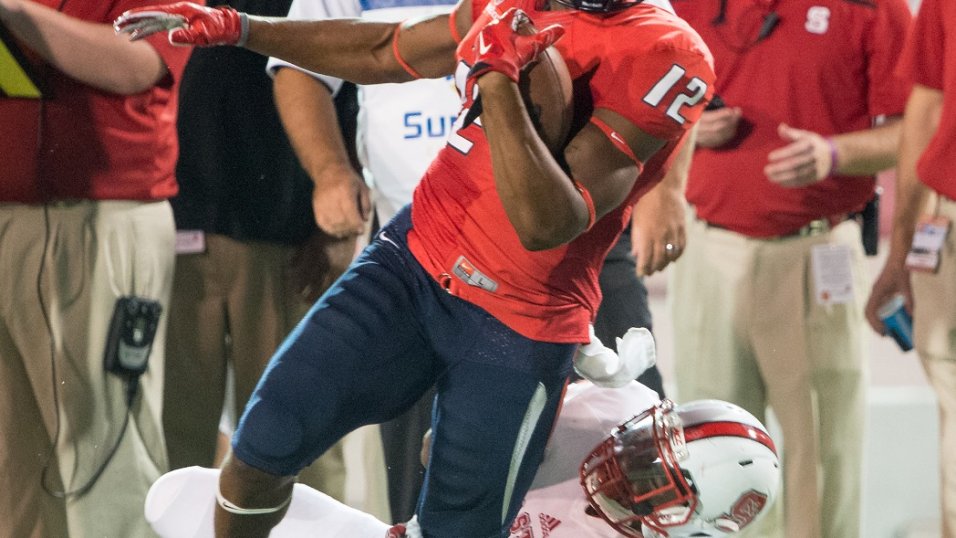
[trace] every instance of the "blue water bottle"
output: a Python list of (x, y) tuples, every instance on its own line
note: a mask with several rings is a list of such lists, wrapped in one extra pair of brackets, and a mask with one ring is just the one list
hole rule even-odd
[(884, 325), (886, 331), (896, 342), (903, 351), (909, 351), (913, 349), (912, 321), (911, 315), (905, 310), (903, 295), (897, 294), (880, 308), (877, 313)]

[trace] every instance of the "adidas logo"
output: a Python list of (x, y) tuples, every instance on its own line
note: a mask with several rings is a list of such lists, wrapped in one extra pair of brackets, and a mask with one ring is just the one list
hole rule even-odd
[(545, 538), (549, 536), (551, 532), (561, 524), (561, 520), (553, 516), (547, 514), (541, 513), (539, 516), (539, 520), (542, 533)]

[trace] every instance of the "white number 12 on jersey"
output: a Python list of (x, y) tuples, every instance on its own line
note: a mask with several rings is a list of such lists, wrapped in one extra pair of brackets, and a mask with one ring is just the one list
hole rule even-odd
[[(687, 120), (680, 113), (682, 106), (693, 106), (700, 102), (706, 93), (707, 87), (706, 83), (698, 77), (694, 77), (687, 83), (686, 87), (692, 94), (679, 93), (666, 111), (666, 115), (680, 124), (684, 124)], [(659, 106), (664, 98), (668, 94), (675, 84), (683, 78), (686, 72), (684, 68), (675, 64), (651, 89), (642, 100), (649, 105), (655, 107)]]

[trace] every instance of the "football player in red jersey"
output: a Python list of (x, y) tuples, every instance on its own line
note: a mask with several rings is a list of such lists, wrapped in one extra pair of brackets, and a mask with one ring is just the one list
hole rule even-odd
[[(417, 514), (423, 536), (505, 537), (541, 460), (578, 344), (588, 342), (588, 327), (600, 300), (597, 279), (602, 260), (628, 220), (632, 204), (662, 177), (669, 161), (710, 98), (714, 76), (711, 56), (697, 34), (678, 17), (657, 7), (626, 0), (556, 0), (544, 4), (463, 0), (451, 14), (396, 24), (343, 19), (307, 22), (251, 17), (227, 7), (207, 8), (189, 2), (128, 12), (115, 25), (135, 38), (168, 29), (171, 42), (187, 45), (236, 45), (364, 85), (454, 74), (464, 100), (456, 131), (417, 187), (412, 204), (385, 226), (344, 276), (318, 302), (274, 356), (241, 419), (221, 479), (216, 525), (221, 536), (265, 536), (287, 508), (296, 472), (354, 427), (393, 418), (413, 403), (429, 385), (437, 385), (431, 458)], [(536, 132), (516, 84), (521, 69), (553, 42), (566, 62), (575, 85), (572, 131), (563, 155), (552, 155)], [(467, 110), (479, 92), (484, 106), (479, 119), (466, 125)], [(534, 34), (516, 31), (530, 19), (545, 29)]]

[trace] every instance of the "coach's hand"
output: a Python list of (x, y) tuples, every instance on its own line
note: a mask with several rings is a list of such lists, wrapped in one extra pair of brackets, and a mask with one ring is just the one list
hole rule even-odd
[(743, 117), (742, 109), (738, 107), (727, 107), (714, 110), (704, 111), (698, 121), (696, 141), (697, 146), (712, 149), (718, 148), (728, 143), (736, 136)]
[(634, 207), (631, 225), (631, 252), (635, 259), (637, 277), (649, 276), (664, 269), (682, 255), (686, 244), (684, 194), (680, 189), (674, 189), (668, 184), (663, 183), (656, 186), (638, 200)]
[(168, 40), (175, 45), (194, 45), (198, 46), (231, 45), (242, 46), (248, 37), (248, 22), (245, 14), (227, 6), (207, 7), (189, 2), (179, 2), (171, 4), (147, 6), (126, 11), (114, 22), (115, 32), (129, 34), (131, 40), (137, 40), (161, 31), (168, 31)]
[(805, 187), (827, 178), (836, 170), (836, 149), (831, 140), (811, 131), (794, 128), (782, 123), (778, 127), (778, 134), (783, 141), (788, 143), (784, 146), (769, 152), (764, 172), (769, 180), (784, 187), (793, 188)]

